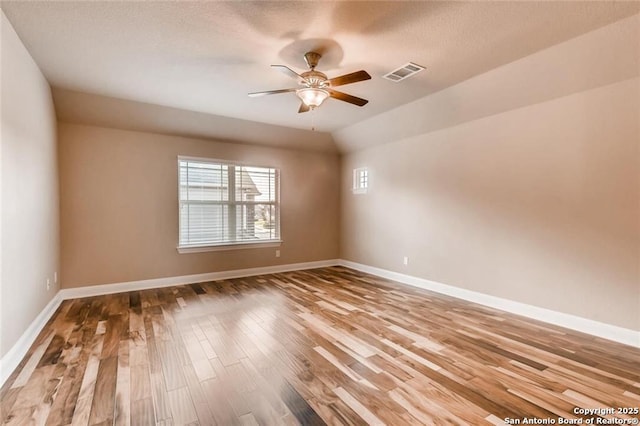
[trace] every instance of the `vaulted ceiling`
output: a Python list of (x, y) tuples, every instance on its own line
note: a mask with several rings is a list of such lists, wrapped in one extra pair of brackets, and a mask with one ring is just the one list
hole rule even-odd
[[(302, 129), (316, 128), (321, 131), (332, 132), (426, 96), (482, 73), (638, 12), (640, 2), (587, 1), (533, 2), (350, 2), (263, 2), (109, 2), (105, 1), (49, 2), (1, 1), (1, 7), (46, 77), (53, 87), (210, 114)], [(302, 54), (310, 50), (318, 50), (324, 55), (318, 68), (330, 77), (362, 69), (371, 73), (372, 80), (341, 87), (343, 91), (368, 99), (370, 103), (362, 108), (331, 99), (313, 113), (297, 114), (299, 100), (292, 93), (249, 99), (247, 92), (294, 87), (294, 80), (270, 68), (269, 64), (284, 64), (298, 71), (306, 69)], [(400, 83), (385, 80), (381, 76), (409, 61), (425, 66), (426, 70)]]

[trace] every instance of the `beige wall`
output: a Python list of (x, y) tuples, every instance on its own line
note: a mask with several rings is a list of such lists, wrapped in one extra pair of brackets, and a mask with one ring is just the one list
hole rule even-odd
[[(640, 331), (640, 130), (640, 79), (634, 78), (599, 88), (477, 120), (446, 129), (351, 153), (343, 160), (342, 241), (342, 258), (447, 284)], [(353, 195), (347, 190), (351, 185), (351, 169), (363, 166), (369, 167), (372, 187), (368, 195)], [(403, 266), (403, 256), (409, 256), (409, 265)]]
[[(58, 290), (53, 281), (54, 272), (58, 271), (59, 257), (58, 182), (56, 152), (56, 119), (49, 85), (14, 31), (4, 14), (0, 11), (1, 41), (1, 120), (0, 124), (1, 150), (1, 213), (0, 356), (4, 356), (51, 299)], [(46, 278), (51, 280), (51, 289), (47, 291)]]
[[(257, 267), (331, 259), (338, 257), (339, 203), (339, 158), (337, 154), (263, 147), (73, 124), (58, 123), (61, 190), (62, 273), (63, 288)], [(281, 168), (281, 258), (275, 258), (275, 248), (246, 249), (200, 253), (178, 254), (176, 248), (178, 238), (177, 155), (216, 158)]]

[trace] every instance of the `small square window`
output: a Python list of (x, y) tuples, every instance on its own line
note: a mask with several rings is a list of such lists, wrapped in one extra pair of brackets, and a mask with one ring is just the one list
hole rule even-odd
[(369, 186), (369, 178), (368, 169), (363, 167), (364, 168), (358, 168), (354, 169), (353, 174), (353, 194), (366, 194)]

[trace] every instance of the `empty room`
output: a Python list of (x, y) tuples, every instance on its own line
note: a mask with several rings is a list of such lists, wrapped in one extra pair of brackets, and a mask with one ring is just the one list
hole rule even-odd
[(390, 425), (640, 424), (640, 1), (10, 1), (0, 0), (0, 242), (0, 424), (13, 425)]

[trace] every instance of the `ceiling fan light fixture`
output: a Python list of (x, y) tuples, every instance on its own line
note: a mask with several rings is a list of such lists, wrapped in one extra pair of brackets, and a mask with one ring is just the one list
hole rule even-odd
[(317, 108), (329, 97), (344, 102), (361, 107), (367, 104), (368, 100), (347, 94), (333, 89), (336, 87), (371, 79), (371, 77), (366, 71), (362, 70), (343, 75), (329, 79), (324, 73), (320, 72), (315, 69), (321, 56), (318, 52), (306, 52), (305, 59), (310, 70), (300, 74), (285, 65), (272, 65), (272, 67), (286, 74), (297, 81), (300, 86), (284, 89), (248, 93), (249, 97), (255, 97), (292, 92), (295, 92), (297, 96), (301, 101), (298, 113), (304, 113)]
[(298, 89), (295, 94), (300, 98), (303, 103), (312, 109), (317, 107), (321, 105), (330, 95), (330, 94), (327, 90), (319, 88), (308, 87), (306, 88)]

